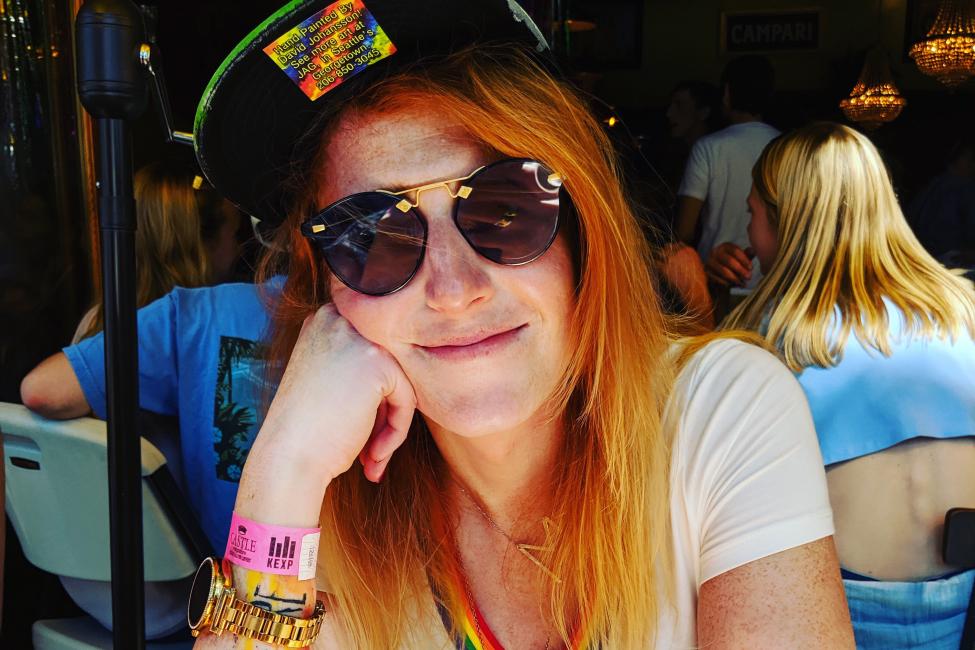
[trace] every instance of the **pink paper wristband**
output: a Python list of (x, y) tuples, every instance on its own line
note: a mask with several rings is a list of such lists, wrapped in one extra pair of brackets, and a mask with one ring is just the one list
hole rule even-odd
[(261, 572), (282, 575), (296, 575), (301, 580), (313, 579), (316, 575), (320, 528), (296, 528), (264, 525), (242, 517), (234, 512), (232, 518), (225, 558), (237, 566)]

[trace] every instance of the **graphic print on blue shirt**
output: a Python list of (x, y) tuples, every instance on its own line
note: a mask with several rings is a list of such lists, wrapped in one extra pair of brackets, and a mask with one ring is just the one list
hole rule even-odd
[(237, 337), (221, 336), (220, 340), (214, 405), (213, 424), (214, 465), (217, 478), (235, 483), (239, 481), (246, 458), (259, 429), (261, 420), (260, 416), (264, 387), (264, 347), (257, 342)]
[[(284, 278), (276, 278), (265, 285), (227, 284), (190, 289), (179, 288), (138, 311), (139, 379), (140, 408), (154, 413), (178, 417), (180, 432), (176, 453), (182, 462), (182, 476), (176, 478), (215, 549), (224, 549), (244, 458), (260, 426), (264, 403), (262, 355), (258, 349), (266, 339), (271, 316), (265, 298), (273, 300)], [(105, 359), (104, 335), (100, 334), (63, 349), (95, 415), (104, 419), (106, 414)]]

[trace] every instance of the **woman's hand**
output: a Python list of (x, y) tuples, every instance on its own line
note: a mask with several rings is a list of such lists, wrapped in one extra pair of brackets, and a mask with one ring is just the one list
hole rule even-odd
[[(305, 320), (281, 382), (244, 468), (236, 511), (264, 523), (287, 525), (315, 525), (327, 483), (350, 468), (358, 457), (368, 480), (379, 482), (394, 451), (405, 441), (417, 404), (413, 388), (395, 359), (385, 350), (364, 339), (332, 305), (325, 305)], [(285, 505), (290, 513), (285, 517), (280, 508)]]
[[(244, 467), (234, 512), (259, 523), (275, 526), (309, 528), (318, 526), (322, 502), (327, 485), (360, 458), (367, 479), (379, 482), (394, 451), (405, 441), (416, 407), (414, 390), (398, 364), (388, 352), (364, 339), (332, 305), (326, 305), (305, 320), (276, 394)], [(264, 573), (263, 567), (230, 565), (239, 598), (278, 614), (311, 618), (317, 593), (315, 577)], [(204, 635), (197, 642), (195, 648), (235, 648), (254, 645), (242, 637), (227, 634), (219, 637)], [(347, 647), (336, 639), (335, 609), (330, 603), (322, 634), (314, 646), (318, 648)]]
[(725, 242), (713, 249), (705, 266), (705, 270), (710, 280), (721, 286), (745, 286), (751, 277), (753, 252), (749, 249), (743, 249), (731, 242)]

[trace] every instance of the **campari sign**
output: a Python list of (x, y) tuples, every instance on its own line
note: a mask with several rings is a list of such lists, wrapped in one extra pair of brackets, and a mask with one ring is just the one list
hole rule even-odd
[(803, 10), (750, 12), (724, 12), (722, 16), (721, 43), (723, 51), (733, 53), (804, 50), (817, 50), (820, 42), (821, 14), (819, 9)]

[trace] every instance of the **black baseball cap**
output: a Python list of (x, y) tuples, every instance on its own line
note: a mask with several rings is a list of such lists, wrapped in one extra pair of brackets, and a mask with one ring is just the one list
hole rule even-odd
[(298, 165), (307, 164), (310, 152), (304, 150), (314, 138), (307, 138), (321, 112), (338, 105), (384, 77), (420, 61), (436, 59), (476, 43), (513, 43), (535, 52), (545, 63), (552, 64), (547, 42), (527, 13), (513, 0), (295, 0), (282, 7), (248, 34), (224, 60), (210, 81), (199, 104), (194, 123), (194, 147), (202, 171), (215, 188), (250, 215), (269, 225), (278, 225), (285, 219), (290, 199), (283, 185)]

